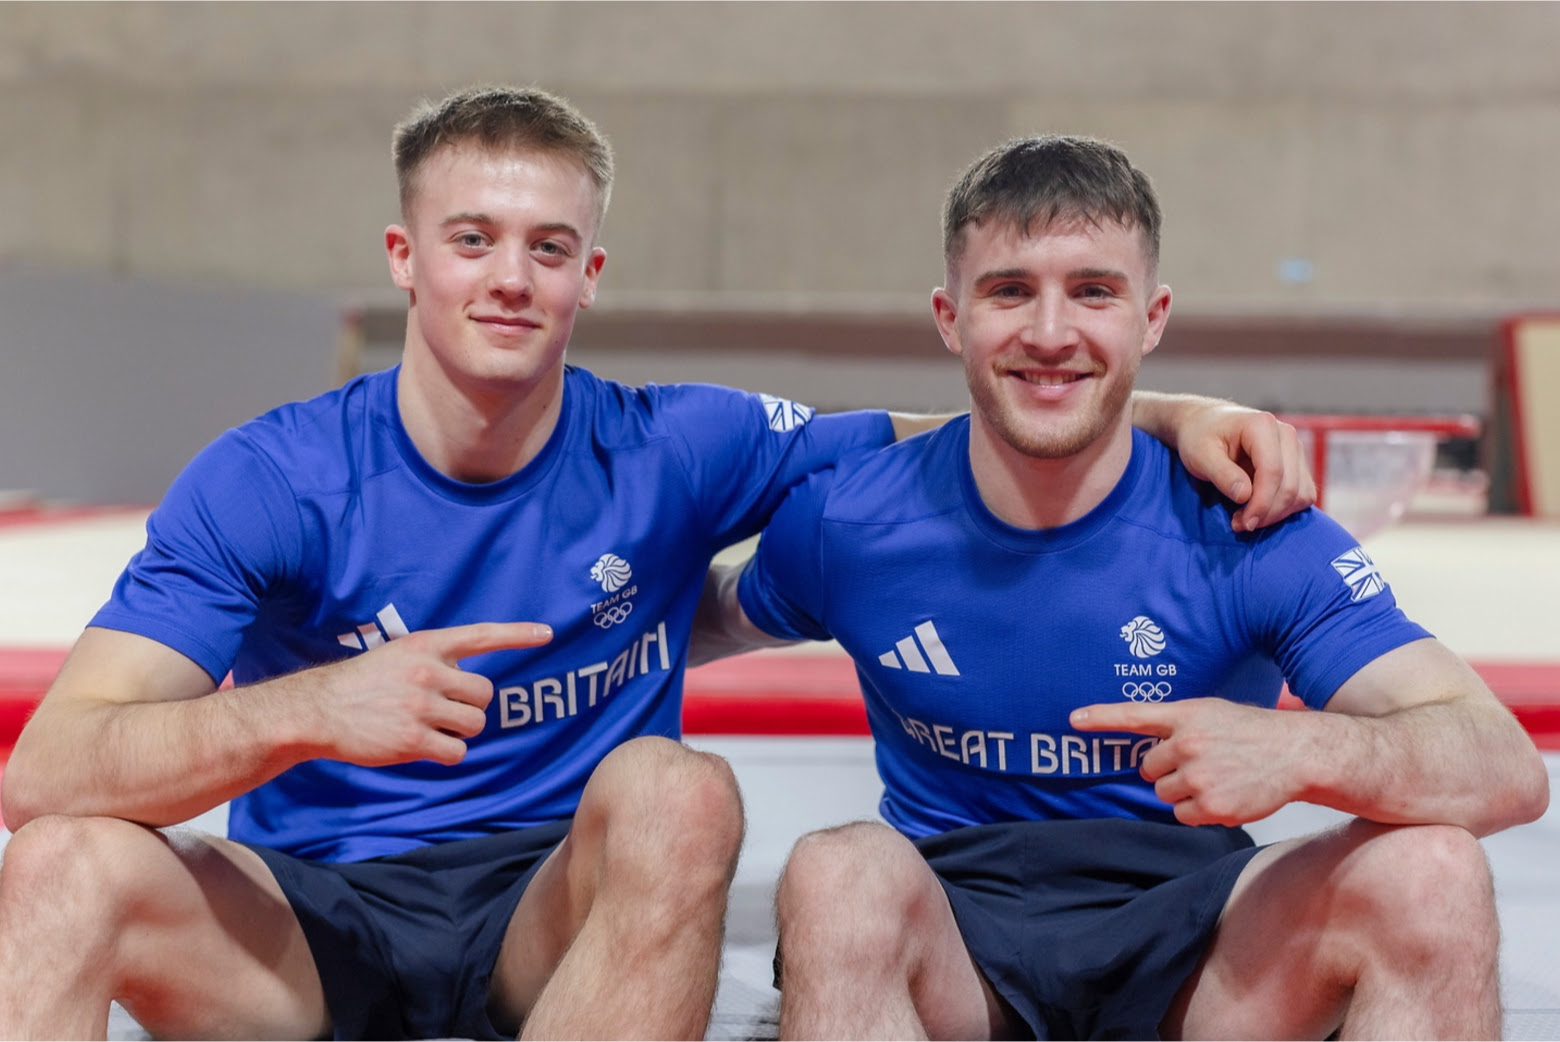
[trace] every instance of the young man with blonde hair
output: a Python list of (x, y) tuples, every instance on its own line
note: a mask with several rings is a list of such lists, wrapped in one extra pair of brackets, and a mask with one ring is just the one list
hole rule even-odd
[[(712, 583), (729, 642), (835, 637), (856, 660), (877, 749), (886, 824), (855, 823), (803, 837), (778, 887), (783, 1037), (808, 1038), (1496, 1037), (1501, 1028), (1494, 893), (1477, 837), (1537, 817), (1547, 805), (1547, 774), (1531, 740), (1467, 665), (1403, 615), (1371, 559), (1340, 526), (1313, 510), (1254, 534), (1231, 529), (1229, 504), (1131, 425), (1127, 405), (1141, 358), (1159, 343), (1172, 295), (1157, 279), (1160, 211), (1150, 182), (1117, 148), (1083, 137), (1014, 140), (979, 159), (951, 191), (945, 213), (946, 284), (932, 300), (946, 346), (963, 360), (973, 410), (936, 431), (851, 459), (797, 487), (772, 520), (749, 567)], [(1336, 830), (1257, 849), (1241, 827), (1294, 800), (1323, 804), (1358, 817)], [(1316, 713), (1276, 711), (1285, 680)]]
[[(148, 540), (78, 644), (18, 744), (5, 778), (5, 818), (15, 828), (0, 876), (0, 1036), (102, 1037), (113, 998), (156, 1035), (264, 1037), (701, 1037), (716, 986), (726, 894), (744, 828), (738, 791), (725, 762), (678, 744), (681, 684), (693, 615), (712, 553), (760, 529), (789, 486), (856, 448), (890, 443), (895, 428), (883, 412), (816, 417), (796, 406), (774, 424), (761, 397), (709, 386), (626, 387), (564, 365), (575, 315), (594, 301), (606, 253), (596, 244), (612, 181), (611, 151), (596, 129), (568, 104), (539, 90), (465, 90), (415, 114), (394, 136), (403, 218), (384, 235), (391, 276), (409, 302), (403, 363), (228, 431), (190, 463), (148, 522)], [(1276, 464), (1256, 479), (1271, 511), (1291, 494), (1271, 417), (1168, 402), (1158, 412), (1165, 426), (1203, 431), (1204, 455), (1266, 450)], [(160, 829), (231, 800), (230, 838)]]

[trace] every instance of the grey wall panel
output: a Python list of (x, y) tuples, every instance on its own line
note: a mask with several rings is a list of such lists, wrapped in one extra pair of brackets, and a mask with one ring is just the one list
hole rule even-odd
[(329, 386), (338, 309), (327, 299), (304, 294), (183, 288), (90, 275), (7, 269), (0, 274), (0, 488), (31, 490), (47, 498), (99, 502), (150, 503), (157, 500), (183, 463), (223, 430), (288, 400), (314, 395)]
[(1317, 113), (1308, 168), (1318, 299), (1344, 310), (1371, 307), (1422, 308), (1431, 313), (1488, 310), (1553, 303), (1560, 283), (1560, 195), (1555, 192), (1554, 164), (1560, 153), (1560, 107), (1533, 104), (1432, 106), (1408, 110), (1384, 105), (1330, 107)]
[(395, 179), (390, 159), (390, 127), (408, 106), (364, 91), (336, 94), (320, 105), (308, 94), (293, 91), (239, 92), (218, 89), (197, 95), (166, 92), (137, 92), (114, 133), (127, 202), (126, 247), (130, 270), (152, 276), (264, 286), (338, 288), (388, 284), (382, 244), (382, 229), (398, 217)]
[(0, 255), (163, 278), (360, 293), (387, 287), (379, 236), (395, 212), (387, 152), (391, 124), (418, 98), (478, 80), (537, 82), (575, 96), (618, 142), (623, 171), (606, 244), (612, 254), (603, 306), (679, 298), (690, 307), (746, 307), (757, 297), (797, 307), (920, 308), (937, 273), (935, 218), (943, 188), (971, 156), (1011, 133), (1070, 129), (1119, 139), (1160, 184), (1168, 210), (1166, 271), (1183, 307), (1201, 313), (1477, 315), (1554, 305), (1560, 277), (1560, 197), (1548, 187), (1560, 165), (1560, 4), (1393, 4), (915, 4), (438, 4), (0, 4)]
[(610, 209), (600, 242), (609, 253), (602, 291), (609, 298), (622, 292), (654, 296), (666, 292), (712, 291), (720, 286), (723, 261), (721, 251), (724, 180), (719, 162), (719, 101), (715, 99), (586, 95), (576, 99), (614, 145), (617, 175)]
[(60, 89), (24, 82), (0, 88), (0, 257), (110, 269), (122, 260), (115, 252), (126, 210), (124, 183), (106, 127), (115, 116), (99, 91), (81, 86)]
[(617, 92), (946, 93), (1037, 92), (1095, 98), (1393, 97), (1423, 100), (1552, 93), (1560, 83), (1552, 46), (1560, 31), (1560, 9), (1555, 4), (1358, 2), (1344, 6), (1306, 3), (916, 3), (896, 0), (882, 3), (332, 3), (281, 5), (258, 3), (8, 4), (0, 12), (0, 76), (34, 76), (67, 70), (144, 83), (298, 84), (316, 87), (407, 86), (438, 91), (476, 79), (538, 79), (569, 89)]
[(970, 100), (842, 98), (752, 102), (726, 108), (721, 163), (725, 176), (722, 289), (744, 292), (810, 292), (816, 294), (895, 294), (916, 307), (942, 279), (940, 209), (944, 194), (962, 168), (1006, 133), (1004, 105)]

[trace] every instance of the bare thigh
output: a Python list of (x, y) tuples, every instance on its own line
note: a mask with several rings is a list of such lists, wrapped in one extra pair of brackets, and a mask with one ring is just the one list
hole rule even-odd
[(1013, 1029), (1006, 1007), (980, 971), (966, 945), (941, 882), (913, 843), (889, 827), (875, 822), (860, 822), (805, 835), (793, 850), (780, 884), (776, 902), (784, 964), (782, 1030), (799, 1037), (886, 1037), (914, 1033), (917, 1025), (931, 1038), (1002, 1038)]
[(44, 818), (27, 825), (13, 837), (5, 853), (8, 925), (49, 955), (54, 966), (76, 968), (84, 986), (108, 989), (144, 1027), (157, 1035), (191, 1037), (316, 1037), (328, 1032), (329, 1020), (316, 968), (301, 928), (274, 877), (256, 854), (235, 842), (186, 829), (158, 831), (115, 819)]
[[(1398, 991), (1399, 1008), (1387, 1010), (1386, 1024), (1415, 1024), (1415, 1016), (1443, 1001), (1473, 1003), (1493, 986), (1494, 928), (1493, 895), (1476, 841), (1461, 830), (1446, 826), (1387, 826), (1358, 819), (1320, 834), (1279, 843), (1258, 853), (1240, 876), (1201, 964), (1178, 996), (1163, 1024), (1164, 1037), (1325, 1038), (1338, 1028), (1358, 1033), (1364, 1005), (1357, 989), (1374, 964), (1394, 966), (1411, 985)], [(1485, 936), (1489, 967), (1472, 965), (1438, 980), (1435, 957), (1416, 967), (1414, 953), (1441, 948), (1438, 930), (1449, 938)]]
[[(567, 1007), (586, 997), (605, 1020), (584, 1019), (585, 1030), (607, 1031), (617, 1011), (633, 1020), (635, 1031), (673, 1030), (666, 1024), (707, 1018), (718, 972), (725, 901), (742, 835), (741, 802), (728, 766), (721, 760), (659, 737), (640, 737), (618, 747), (603, 760), (588, 781), (567, 835), (536, 871), (510, 919), (495, 967), (488, 1009), (495, 1026), (513, 1030), (529, 1019), (531, 1028), (558, 1031), (559, 994)], [(623, 988), (650, 989), (657, 994), (634, 1007)], [(679, 1008), (665, 1024), (657, 1018), (668, 1005)]]
[(161, 950), (164, 986), (142, 999), (127, 995), (125, 1005), (148, 1029), (160, 1024), (198, 1026), (198, 1034), (275, 1035), (279, 1037), (317, 1037), (329, 1034), (330, 1019), (314, 959), (300, 925), (274, 876), (255, 852), (230, 840), (185, 830), (174, 830), (165, 847), (176, 863), (168, 872), (175, 892), (167, 897), (180, 905), (168, 921), (183, 924), (182, 936), (169, 935)]

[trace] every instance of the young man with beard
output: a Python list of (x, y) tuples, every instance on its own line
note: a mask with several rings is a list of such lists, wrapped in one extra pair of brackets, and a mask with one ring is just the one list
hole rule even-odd
[[(678, 744), (682, 673), (695, 609), (712, 553), (760, 529), (790, 485), (855, 449), (890, 443), (895, 431), (884, 412), (822, 417), (743, 393), (705, 386), (628, 388), (564, 365), (575, 314), (593, 302), (606, 255), (596, 242), (613, 175), (610, 150), (595, 128), (566, 103), (537, 90), (466, 90), (412, 116), (394, 136), (403, 218), (384, 237), (392, 277), (410, 303), (403, 364), (310, 401), (285, 406), (223, 435), (190, 463), (148, 522), (148, 540), (78, 644), (18, 744), (5, 776), (5, 817), (15, 830), (0, 875), (0, 1037), (102, 1037), (113, 998), (157, 1036), (320, 1037), (701, 1037), (715, 990), (726, 896), (743, 829), (739, 795), (726, 763)], [(1277, 476), (1293, 438), (1268, 416), (1161, 401), (1157, 420), (1222, 457), (1226, 442), (1269, 460), (1257, 512), (1282, 513), (1296, 481)], [(231, 800), (230, 839), (164, 827)]]
[[(1337, 524), (1314, 510), (1257, 533), (1232, 532), (1228, 504), (1131, 425), (1127, 405), (1141, 358), (1160, 341), (1172, 295), (1157, 279), (1160, 213), (1150, 182), (1118, 149), (1087, 138), (1045, 137), (1008, 142), (974, 163), (950, 194), (945, 211), (946, 284), (932, 299), (945, 344), (963, 360), (973, 410), (938, 430), (844, 462), (795, 489), (767, 528), (753, 562), (712, 585), (729, 640), (836, 638), (857, 662), (885, 788), (882, 824), (857, 823), (803, 837), (790, 858), (778, 891), (783, 1038), (987, 1038), (1311, 1037), (1490, 1038), (1499, 1034), (1498, 928), (1489, 873), (1476, 837), (1537, 817), (1547, 805), (1547, 772), (1523, 729), (1461, 660), (1404, 616), (1367, 555)], [(1357, 815), (1343, 828), (1258, 849), (1240, 827), (1299, 799)], [(1317, 713), (1275, 711), (1284, 680)]]

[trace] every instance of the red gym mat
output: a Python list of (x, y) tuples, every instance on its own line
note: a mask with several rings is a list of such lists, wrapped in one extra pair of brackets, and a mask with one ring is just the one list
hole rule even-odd
[[(853, 736), (869, 734), (852, 662), (843, 655), (789, 654), (740, 656), (703, 666), (688, 672), (684, 708), (684, 728), (689, 735)], [(1540, 748), (1560, 750), (1560, 662), (1474, 663), (1475, 668), (1529, 731)], [(7, 752), (65, 657), (65, 650), (50, 648), (0, 648), (0, 756)]]

